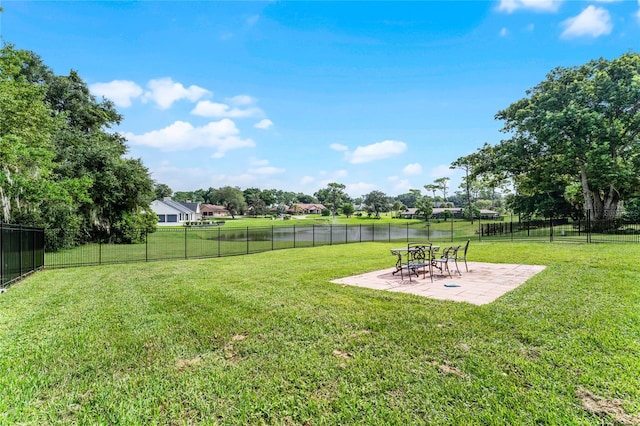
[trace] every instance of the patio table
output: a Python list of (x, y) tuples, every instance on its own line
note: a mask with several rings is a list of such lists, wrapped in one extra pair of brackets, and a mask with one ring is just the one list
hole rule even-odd
[(396, 269), (391, 273), (394, 275), (399, 272), (402, 274), (403, 269), (408, 269), (410, 280), (411, 278), (411, 271), (408, 264), (410, 257), (411, 259), (410, 253), (417, 251), (421, 247), (425, 249), (429, 248), (429, 252), (427, 255), (429, 259), (431, 264), (429, 266), (433, 266), (433, 260), (435, 256), (435, 253), (439, 251), (440, 246), (434, 246), (430, 244), (425, 244), (421, 246), (417, 244), (416, 245), (403, 247), (395, 248), (390, 249), (391, 254), (397, 256), (396, 265), (395, 264)]

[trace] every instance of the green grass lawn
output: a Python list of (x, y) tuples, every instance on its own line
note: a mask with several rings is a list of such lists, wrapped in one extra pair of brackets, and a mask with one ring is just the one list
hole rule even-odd
[(549, 267), (520, 287), (488, 305), (478, 306), (333, 284), (328, 280), (392, 266), (394, 259), (388, 251), (395, 243), (365, 243), (274, 251), (250, 255), (197, 260), (124, 264), (40, 271), (0, 294), (0, 424), (274, 424), (278, 425), (395, 424), (632, 424), (640, 422), (640, 277), (640, 245), (579, 245), (536, 243), (472, 243), (469, 254), (471, 261), (542, 264)]

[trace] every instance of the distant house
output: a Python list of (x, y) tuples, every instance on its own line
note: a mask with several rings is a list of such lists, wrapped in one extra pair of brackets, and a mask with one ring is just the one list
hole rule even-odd
[(422, 217), (417, 213), (418, 208), (407, 208), (406, 210), (400, 213), (400, 217), (402, 218), (409, 219), (417, 219)]
[(158, 217), (158, 225), (179, 225), (185, 222), (195, 221), (199, 219), (199, 215), (196, 210), (193, 210), (181, 203), (174, 201), (169, 197), (164, 198), (166, 199), (153, 201), (150, 206), (152, 210)]
[(495, 211), (485, 209), (481, 209), (480, 212), (480, 218), (483, 219), (496, 219), (500, 218), (500, 213)]
[(441, 208), (435, 207), (437, 208), (433, 208), (431, 218), (439, 219), (444, 218), (444, 213), (445, 211), (449, 211), (451, 215), (450, 217), (457, 218), (462, 218), (462, 214), (463, 210), (462, 208), (455, 208), (449, 207), (445, 208)]
[[(443, 219), (445, 210), (451, 213), (450, 217), (455, 218), (462, 218), (463, 214), (463, 208), (433, 208), (431, 216), (432, 219)], [(417, 214), (417, 208), (407, 208), (406, 210), (400, 213), (400, 217), (407, 219), (422, 219), (424, 216)], [(491, 210), (481, 209), (480, 212), (480, 219), (496, 219), (500, 217), (499, 213)]]
[(203, 219), (218, 217), (226, 217), (231, 215), (229, 211), (223, 206), (208, 204), (202, 204), (198, 207), (200, 207), (200, 213)]
[(318, 203), (295, 203), (290, 206), (287, 210), (287, 214), (320, 214), (327, 208), (323, 205)]
[[(435, 219), (439, 219), (444, 217), (444, 212), (449, 211), (452, 215), (448, 217), (461, 218), (462, 216), (462, 208), (439, 208), (435, 207), (437, 208), (433, 208), (432, 213), (430, 217)], [(400, 213), (400, 217), (408, 219), (424, 219), (424, 216), (418, 213), (418, 208), (407, 208), (406, 210)]]

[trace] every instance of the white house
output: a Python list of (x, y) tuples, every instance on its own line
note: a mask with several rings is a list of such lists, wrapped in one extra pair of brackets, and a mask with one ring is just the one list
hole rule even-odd
[(151, 210), (156, 213), (158, 217), (158, 225), (162, 226), (165, 225), (180, 225), (186, 222), (195, 221), (199, 219), (199, 214), (195, 211), (188, 207), (167, 197), (162, 200), (156, 200), (151, 203)]

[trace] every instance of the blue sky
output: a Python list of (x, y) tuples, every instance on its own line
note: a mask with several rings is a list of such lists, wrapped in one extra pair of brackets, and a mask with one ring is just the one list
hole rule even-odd
[(127, 137), (131, 156), (142, 159), (156, 182), (168, 184), (175, 192), (226, 186), (272, 188), (311, 194), (331, 182), (345, 183), (347, 193), (356, 198), (377, 189), (391, 196), (417, 189), (447, 175), (455, 192), (462, 173), (448, 169), (453, 160), (473, 152), (486, 142), (496, 144), (503, 136), (493, 115), (522, 97), (554, 67), (579, 65), (600, 57), (611, 59), (629, 51), (640, 52), (640, 0), (617, 1), (539, 0), (370, 2), (244, 2), (185, 1), (181, 2), (19, 1), (3, 0), (0, 27), (2, 40), (36, 53), (59, 75), (76, 69), (95, 95), (112, 99), (125, 119), (116, 130)]

